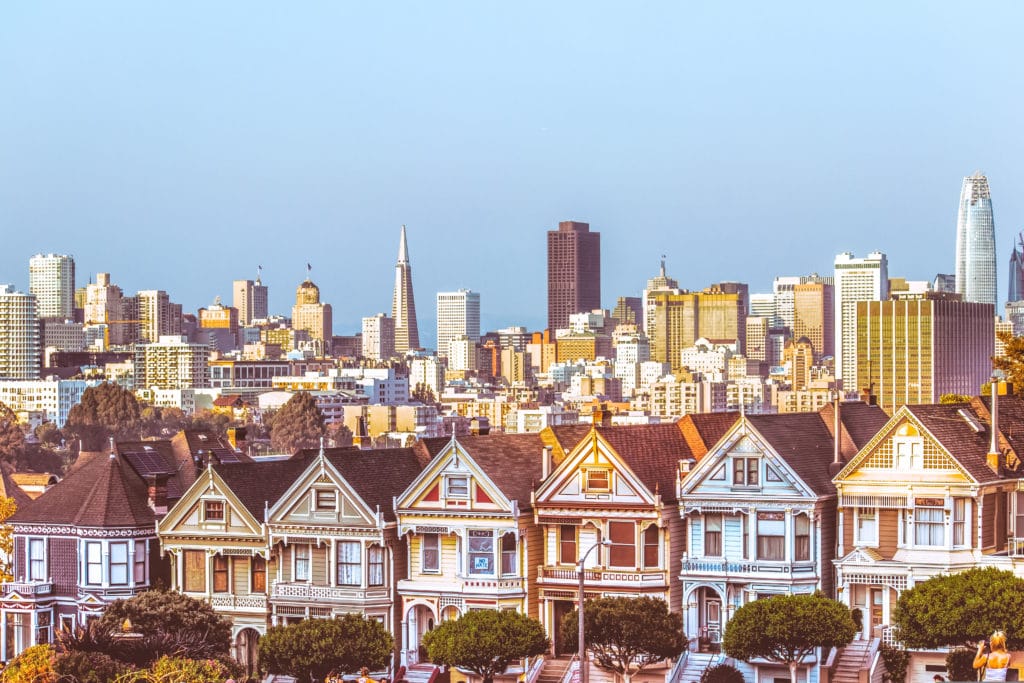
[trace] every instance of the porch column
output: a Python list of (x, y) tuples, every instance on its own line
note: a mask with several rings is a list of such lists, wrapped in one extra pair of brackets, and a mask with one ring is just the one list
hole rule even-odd
[(214, 558), (213, 554), (207, 551), (206, 556), (205, 568), (206, 578), (206, 592), (208, 598), (212, 596), (213, 570), (213, 564)]
[(332, 537), (330, 541), (329, 554), (327, 561), (328, 580), (331, 587), (337, 587), (337, 539)]
[(26, 647), (37, 644), (36, 640), (36, 636), (38, 625), (38, 613), (36, 609), (31, 610), (31, 629)]
[(838, 515), (837, 520), (838, 520), (837, 529), (838, 533), (837, 542), (837, 558), (842, 558), (845, 554), (843, 542), (844, 532), (844, 509), (840, 507), (837, 511)]
[(0, 609), (0, 659), (7, 660), (7, 610), (3, 609)]
[(747, 512), (748, 521), (748, 557), (752, 560), (758, 560), (757, 547), (757, 536), (758, 532), (757, 525), (757, 514), (755, 508), (749, 508)]
[(784, 515), (784, 540), (785, 550), (784, 561), (792, 563), (795, 554), (793, 546), (794, 542), (793, 526), (794, 525), (792, 508), (786, 508)]

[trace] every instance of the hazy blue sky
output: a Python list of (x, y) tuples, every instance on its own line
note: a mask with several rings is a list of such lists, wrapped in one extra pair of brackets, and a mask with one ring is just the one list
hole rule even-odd
[(999, 293), (1005, 297), (1006, 266), (1013, 237), (1024, 225), (1024, 2), (732, 3), (440, 3), (74, 2), (3, 3), (0, 16), (0, 279), (27, 289), (27, 258), (36, 251), (73, 253), (81, 280), (105, 270), (127, 291), (161, 287), (193, 311), (263, 265), (273, 312), (288, 313), (307, 262), (334, 312), (336, 334), (353, 333), (364, 315), (389, 310), (399, 226), (407, 223), (421, 331), (433, 343), (435, 292), (463, 287), (481, 292), (484, 326), (542, 325), (546, 318), (545, 232), (566, 218), (587, 221), (603, 235), (603, 302), (639, 292), (666, 252), (670, 274), (692, 289), (723, 279), (748, 281), (755, 291), (768, 290), (772, 276), (830, 271), (835, 252), (885, 250), (892, 274), (921, 279), (952, 271), (957, 203), (962, 177), (980, 169), (991, 179), (999, 251)]

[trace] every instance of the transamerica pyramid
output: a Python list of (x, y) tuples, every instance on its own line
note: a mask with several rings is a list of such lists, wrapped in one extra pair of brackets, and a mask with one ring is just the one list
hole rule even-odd
[(412, 281), (411, 267), (408, 256), (408, 250), (406, 234), (406, 226), (402, 225), (401, 229), (398, 259), (396, 266), (392, 314), (394, 325), (395, 355), (403, 355), (408, 351), (420, 348), (416, 313)]

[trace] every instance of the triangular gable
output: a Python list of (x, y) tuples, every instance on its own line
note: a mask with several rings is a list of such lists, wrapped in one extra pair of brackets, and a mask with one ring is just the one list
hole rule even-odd
[(837, 562), (842, 563), (861, 563), (874, 564), (882, 560), (882, 556), (872, 549), (863, 547), (857, 547)]
[[(903, 479), (910, 472), (930, 471), (940, 475), (946, 473), (951, 479), (976, 483), (976, 480), (906, 406), (901, 406), (884, 426), (842, 469), (832, 481), (838, 482), (853, 479), (875, 480), (893, 482), (893, 472), (900, 472)], [(900, 441), (920, 441), (920, 457), (911, 462), (898, 457)], [(923, 467), (917, 468), (918, 463)]]
[(426, 511), (446, 510), (507, 513), (512, 511), (512, 504), (454, 436), (410, 485), (396, 500), (396, 509), (409, 512), (419, 509)]
[(590, 500), (599, 500), (612, 505), (620, 503), (656, 505), (655, 492), (649, 491), (624, 460), (595, 428), (573, 448), (537, 491), (535, 499), (537, 504), (583, 502)]
[(268, 514), (268, 524), (308, 523), (377, 527), (377, 515), (375, 510), (371, 510), (329, 460), (321, 454), (311, 462), (307, 468), (270, 508)]
[(223, 502), (223, 524), (213, 524), (222, 527), (219, 532), (244, 536), (262, 535), (262, 522), (255, 518), (217, 472), (215, 468), (209, 467), (203, 471), (158, 524), (157, 530), (160, 535), (201, 533), (210, 534), (212, 524), (204, 520), (203, 513), (205, 501), (210, 500)]
[[(756, 496), (777, 497), (816, 497), (814, 491), (772, 447), (747, 420), (741, 419), (727, 431), (720, 441), (711, 448), (681, 483), (679, 496), (694, 495), (729, 495), (737, 493), (746, 497)], [(738, 490), (731, 481), (732, 471), (730, 460), (735, 457), (748, 457), (760, 459), (759, 482), (756, 488)]]

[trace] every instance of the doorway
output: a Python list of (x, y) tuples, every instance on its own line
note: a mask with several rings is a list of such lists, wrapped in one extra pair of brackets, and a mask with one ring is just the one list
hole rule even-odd
[(567, 652), (563, 646), (563, 639), (561, 633), (561, 625), (565, 617), (574, 610), (576, 605), (573, 601), (563, 600), (556, 600), (553, 606), (553, 620), (552, 629), (554, 645), (554, 653), (556, 657), (564, 655), (573, 654), (572, 652)]

